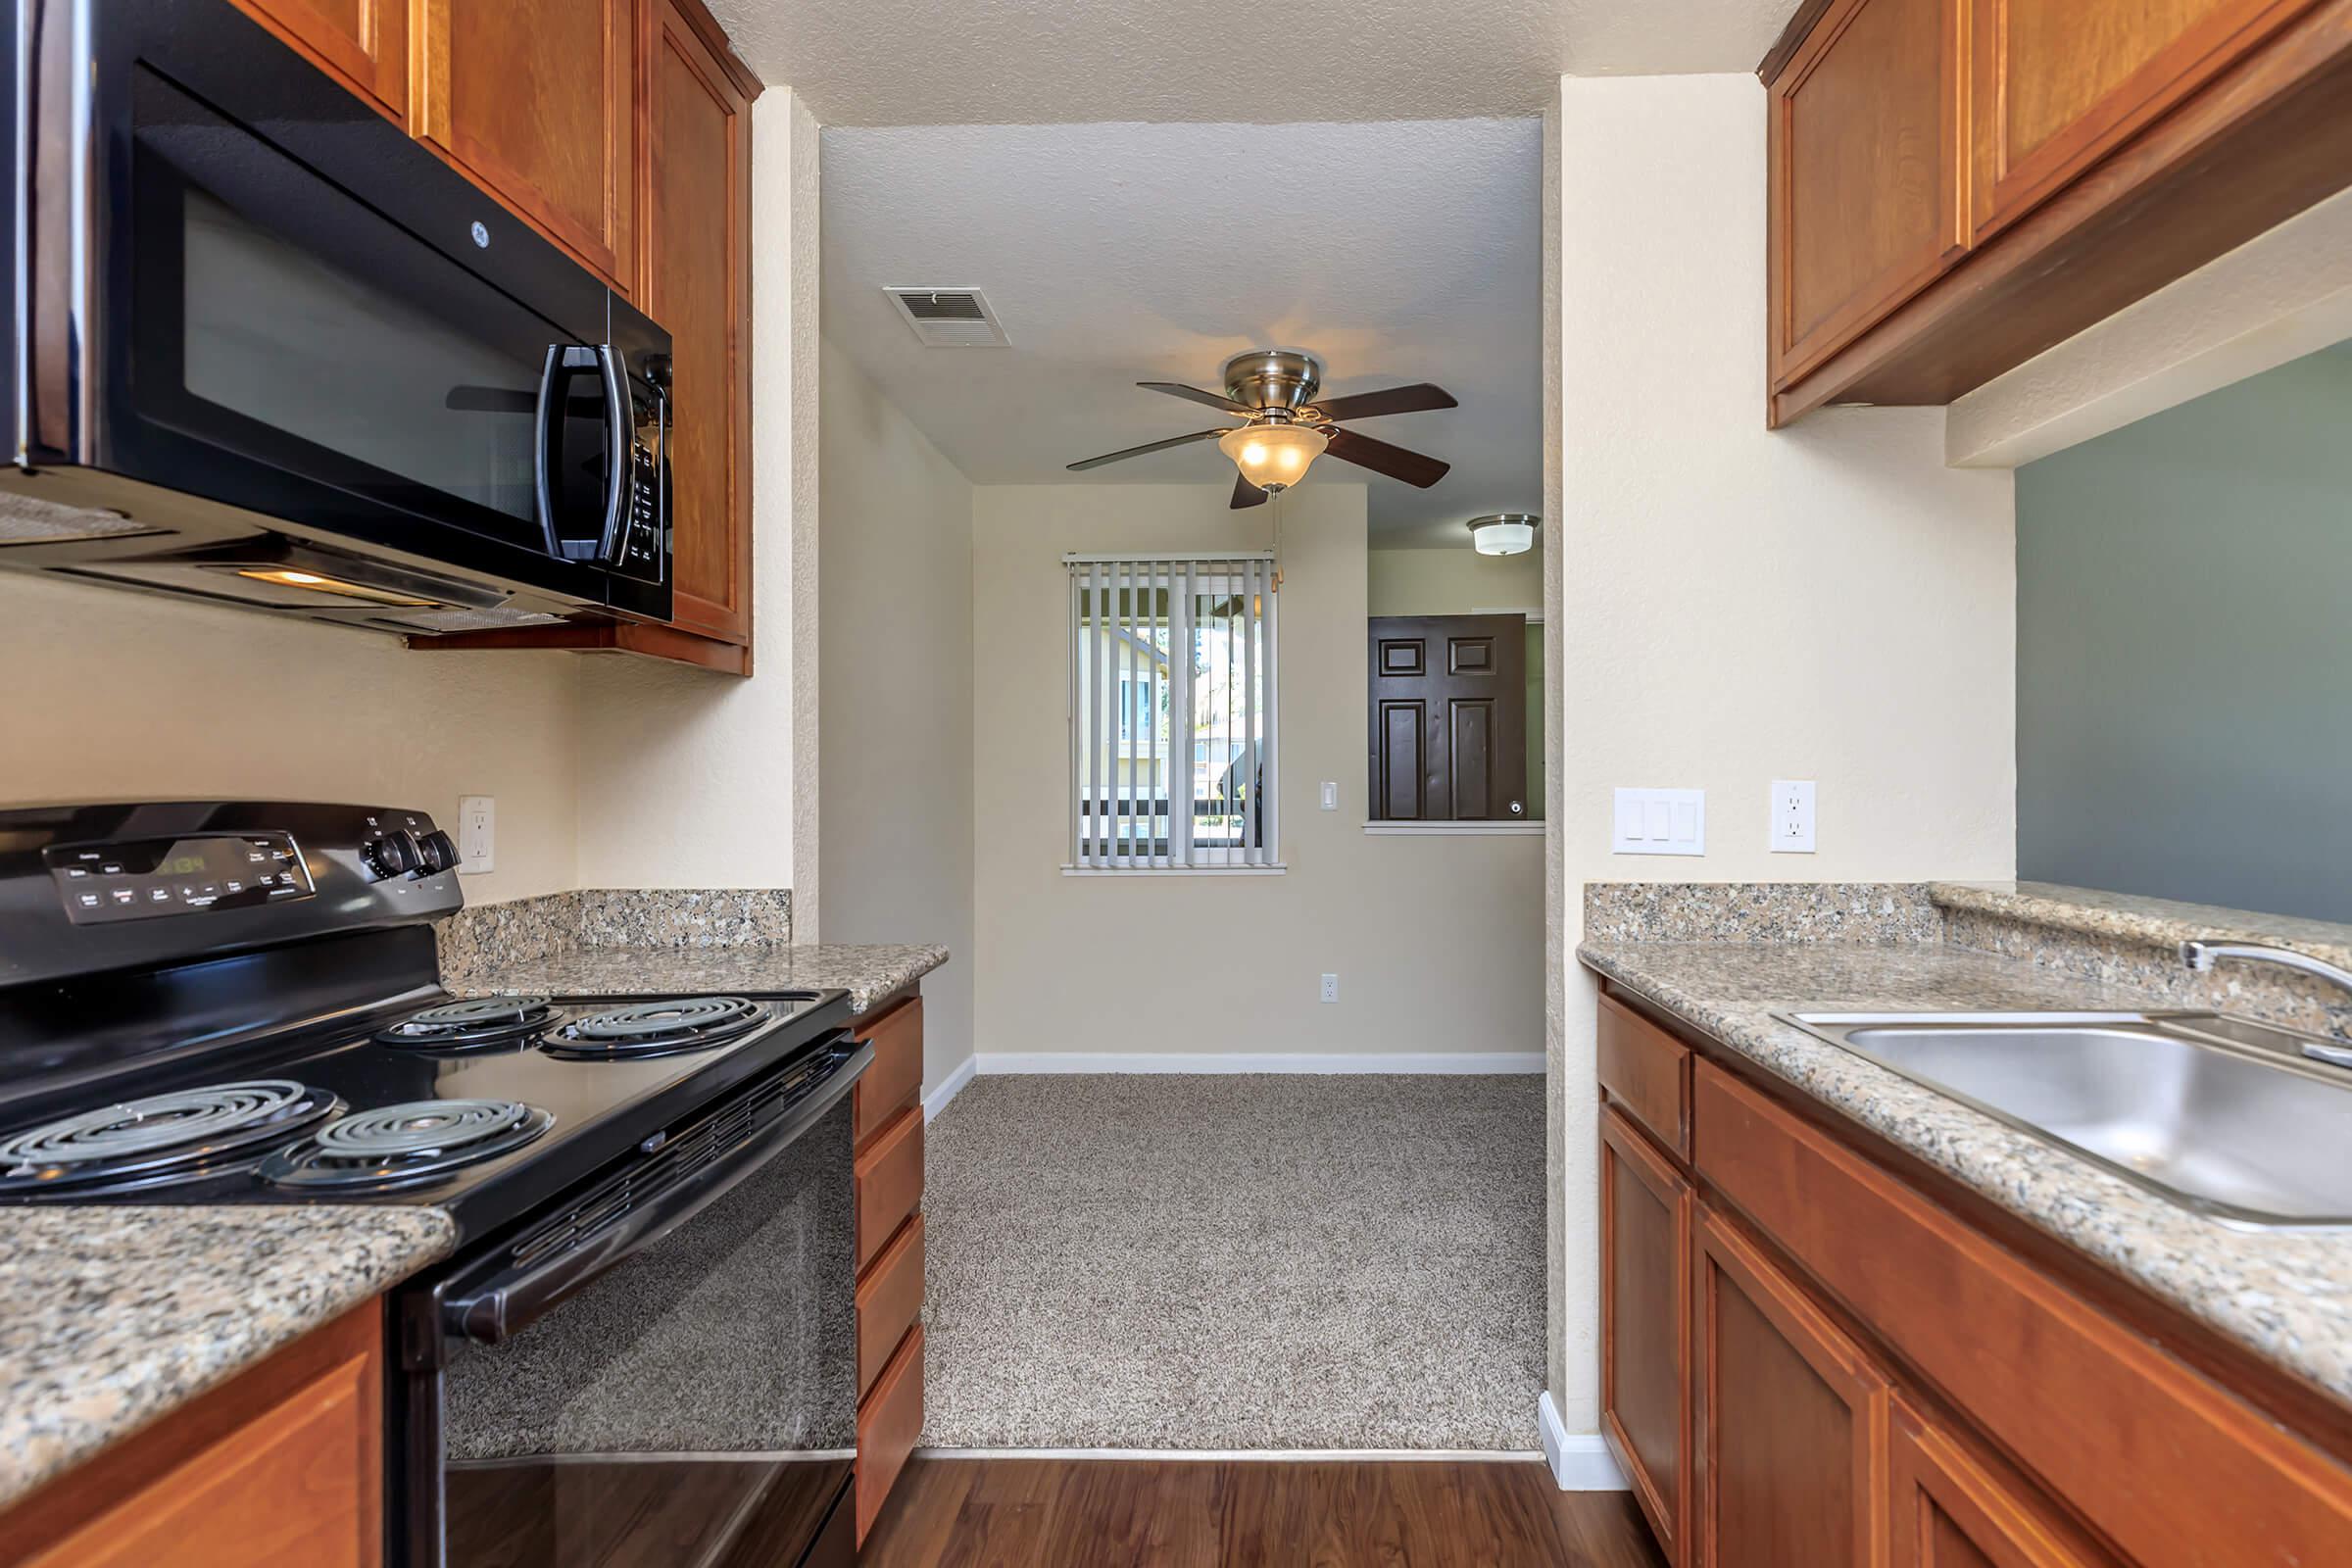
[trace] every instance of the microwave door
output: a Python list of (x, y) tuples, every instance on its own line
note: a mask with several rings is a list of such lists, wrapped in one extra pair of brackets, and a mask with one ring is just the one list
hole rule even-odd
[(548, 553), (568, 561), (611, 563), (629, 471), (627, 445), (631, 428), (625, 413), (625, 386), (610, 347), (556, 343), (546, 350), (536, 403), (534, 471), (537, 510)]

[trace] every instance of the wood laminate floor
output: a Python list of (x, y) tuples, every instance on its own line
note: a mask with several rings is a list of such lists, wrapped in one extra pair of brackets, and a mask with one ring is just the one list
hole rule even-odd
[(859, 1558), (860, 1568), (1658, 1568), (1663, 1563), (1628, 1493), (1560, 1493), (1545, 1466), (1535, 1461), (1203, 1461), (932, 1458), (917, 1454), (903, 1473)]

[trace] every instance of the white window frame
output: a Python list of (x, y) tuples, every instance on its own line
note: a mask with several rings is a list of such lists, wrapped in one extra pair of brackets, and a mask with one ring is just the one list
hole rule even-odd
[[(1272, 552), (1248, 552), (1203, 556), (1155, 554), (1065, 555), (1068, 581), (1068, 829), (1064, 875), (1277, 874), (1287, 869), (1279, 857), (1279, 625)], [(1194, 701), (1192, 658), (1196, 605), (1201, 597), (1224, 594), (1247, 595), (1258, 635), (1243, 638), (1242, 663), (1235, 670), (1246, 692), (1264, 691), (1264, 712), (1234, 716), (1247, 776), (1257, 792), (1242, 815), (1254, 820), (1263, 842), (1204, 847), (1193, 842)], [(1131, 601), (1139, 590), (1168, 605), (1168, 737), (1163, 758), (1155, 720), (1150, 725), (1149, 791), (1164, 767), (1168, 829), (1164, 851), (1155, 824), (1138, 852), (1134, 839), (1100, 832), (1090, 806), (1105, 799), (1117, 801), (1119, 763), (1135, 760), (1126, 695), (1132, 684), (1147, 684), (1147, 714), (1158, 709), (1156, 675), (1149, 671), (1141, 682), (1125, 668), (1124, 621), (1102, 619), (1101, 607)], [(1096, 705), (1091, 723), (1082, 723), (1081, 706)], [(1082, 677), (1081, 659), (1095, 662)], [(1107, 626), (1111, 636), (1088, 635)]]

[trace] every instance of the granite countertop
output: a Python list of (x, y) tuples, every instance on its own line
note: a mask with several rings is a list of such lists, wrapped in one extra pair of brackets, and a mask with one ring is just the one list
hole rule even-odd
[(0, 1208), (0, 1505), (4, 1505), (449, 1251), (456, 1227), (436, 1208), (352, 1206), (85, 1206)]
[(580, 995), (843, 988), (851, 993), (853, 1010), (860, 1012), (949, 961), (946, 948), (922, 945), (796, 945), (748, 943), (728, 945), (582, 946), (544, 956), (465, 967), (443, 977), (448, 989), (462, 993), (544, 993)]
[(2236, 1230), (2169, 1202), (2074, 1155), (1771, 1017), (1774, 1010), (2122, 1010), (2179, 1003), (2159, 993), (2016, 957), (1931, 942), (1590, 942), (1578, 950), (1585, 963), (1958, 1179), (1976, 1191), (2283, 1368), (2352, 1402), (2352, 1234)]

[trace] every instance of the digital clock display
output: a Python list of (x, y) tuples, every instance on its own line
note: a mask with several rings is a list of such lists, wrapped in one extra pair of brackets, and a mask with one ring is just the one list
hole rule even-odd
[(175, 847), (174, 853), (164, 859), (155, 869), (161, 874), (179, 875), (202, 874), (213, 868), (210, 858), (204, 853), (186, 853)]

